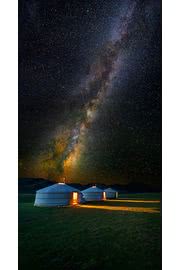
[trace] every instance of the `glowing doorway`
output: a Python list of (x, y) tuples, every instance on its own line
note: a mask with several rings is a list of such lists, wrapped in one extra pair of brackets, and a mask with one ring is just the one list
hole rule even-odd
[(78, 192), (73, 192), (72, 204), (74, 204), (72, 205), (78, 204)]

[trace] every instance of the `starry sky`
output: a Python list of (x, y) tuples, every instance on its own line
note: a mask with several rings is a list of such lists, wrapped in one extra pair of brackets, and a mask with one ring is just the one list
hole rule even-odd
[(88, 1), (70, 0), (66, 1), (26, 0), (19, 0), (19, 177), (41, 177), (59, 181), (65, 176), (70, 182), (78, 182), (85, 183), (94, 182), (110, 184), (143, 183), (157, 187), (161, 187), (161, 1), (109, 0), (94, 0)]

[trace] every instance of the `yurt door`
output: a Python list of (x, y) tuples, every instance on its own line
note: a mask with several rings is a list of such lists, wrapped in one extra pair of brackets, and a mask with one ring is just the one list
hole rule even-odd
[(72, 204), (74, 205), (78, 203), (78, 192), (73, 192)]

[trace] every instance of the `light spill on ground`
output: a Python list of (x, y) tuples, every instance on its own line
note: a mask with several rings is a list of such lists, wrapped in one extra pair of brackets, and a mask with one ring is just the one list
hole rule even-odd
[(103, 210), (120, 211), (136, 212), (145, 213), (160, 213), (160, 210), (156, 208), (140, 207), (136, 207), (120, 206), (114, 206), (98, 205), (89, 205), (85, 204), (84, 206), (83, 204), (81, 205), (76, 206), (82, 208), (99, 209)]

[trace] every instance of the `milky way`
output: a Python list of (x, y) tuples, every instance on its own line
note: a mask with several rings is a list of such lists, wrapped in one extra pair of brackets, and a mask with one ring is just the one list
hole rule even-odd
[(133, 12), (136, 5), (134, 1), (129, 8), (129, 10), (125, 17), (122, 23), (115, 26), (117, 30), (115, 38), (109, 40), (106, 45), (105, 45), (101, 54), (96, 61), (90, 68), (89, 74), (85, 82), (85, 86), (81, 85), (83, 95), (93, 92), (93, 98), (87, 101), (84, 106), (81, 113), (81, 119), (77, 122), (75, 124), (73, 128), (70, 132), (69, 138), (67, 143), (59, 157), (56, 162), (58, 172), (66, 177), (69, 169), (73, 168), (74, 164), (79, 156), (82, 149), (81, 143), (88, 130), (96, 117), (98, 110), (99, 106), (101, 106), (105, 98), (108, 91), (111, 87), (114, 79), (119, 69), (120, 55), (122, 48), (127, 45), (129, 37), (128, 27), (131, 22), (133, 17)]
[[(95, 1), (79, 6), (75, 0), (68, 4), (61, 2), (43, 8), (43, 2), (33, 6), (27, 6), (27, 15), (25, 19), (33, 31), (36, 26), (36, 31), (29, 32), (29, 36), (33, 35), (31, 41), (27, 43), (29, 61), (22, 57), (20, 71), (22, 65), (22, 77), (19, 82), (24, 84), (23, 89), (27, 87), (32, 83), (31, 94), (28, 98), (28, 105), (20, 116), (23, 120), (23, 125), (21, 139), (25, 141), (20, 149), (23, 153), (20, 159), (20, 169), (21, 175), (44, 177), (59, 181), (64, 176), (71, 181), (80, 181), (77, 179), (105, 181), (104, 176), (114, 182), (132, 179), (142, 179), (149, 174), (149, 179), (155, 171), (156, 175), (152, 178), (157, 179), (160, 170), (154, 158), (159, 156), (159, 136), (156, 121), (160, 110), (159, 95), (157, 88), (159, 84), (159, 59), (155, 60), (159, 52), (156, 30), (159, 22), (159, 5), (151, 1), (111, 1)], [(25, 94), (24, 89), (21, 108), (25, 107), (24, 98)], [(70, 45), (64, 40), (69, 36)], [(26, 132), (28, 124), (32, 132)], [(77, 74), (70, 72), (77, 69)], [(44, 15), (47, 10), (49, 17)], [(27, 155), (27, 148), (31, 149)], [(35, 49), (34, 53), (31, 48)]]

